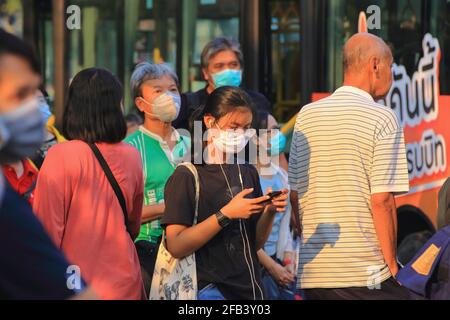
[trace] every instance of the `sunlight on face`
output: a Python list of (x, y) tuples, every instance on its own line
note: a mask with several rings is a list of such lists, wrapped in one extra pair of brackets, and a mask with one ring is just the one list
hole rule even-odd
[(15, 108), (28, 99), (34, 96), (41, 82), (41, 77), (34, 72), (26, 61), (18, 57), (11, 55), (3, 55), (0, 59), (0, 112), (6, 112)]
[(236, 53), (231, 50), (224, 50), (211, 57), (207, 69), (203, 69), (204, 78), (208, 81), (210, 85), (214, 85), (212, 78), (212, 75), (228, 69), (235, 70), (240, 70), (242, 67)]
[(152, 103), (155, 99), (161, 95), (166, 92), (171, 92), (179, 95), (179, 91), (175, 80), (171, 77), (167, 75), (159, 79), (149, 80), (144, 83), (142, 87), (142, 98), (146, 100), (147, 102)]
[(221, 118), (216, 122), (219, 127), (223, 130), (244, 131), (250, 129), (252, 124), (253, 119), (253, 115), (251, 111), (246, 108), (237, 108), (237, 110), (233, 111)]

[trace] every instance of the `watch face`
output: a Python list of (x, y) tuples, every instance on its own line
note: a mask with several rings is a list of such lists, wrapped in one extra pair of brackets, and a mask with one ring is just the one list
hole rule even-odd
[(223, 217), (222, 221), (224, 226), (228, 226), (230, 224), (230, 220), (226, 217)]
[(223, 228), (227, 226), (228, 226), (231, 221), (231, 220), (224, 215), (220, 212), (218, 212), (217, 215), (218, 221), (220, 226)]

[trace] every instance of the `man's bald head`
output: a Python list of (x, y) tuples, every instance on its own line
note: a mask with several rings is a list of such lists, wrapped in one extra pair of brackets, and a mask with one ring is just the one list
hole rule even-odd
[(345, 45), (344, 50), (344, 85), (356, 87), (368, 92), (375, 99), (380, 99), (386, 96), (390, 89), (392, 84), (392, 69), (393, 59), (391, 50), (383, 40), (376, 36), (368, 33), (358, 33), (349, 39)]
[(380, 59), (384, 59), (388, 60), (392, 59), (392, 54), (390, 49), (382, 39), (374, 35), (367, 33), (358, 33), (350, 38), (345, 45), (343, 54), (344, 58), (344, 73), (359, 72), (362, 68), (366, 67), (372, 57), (376, 57)]

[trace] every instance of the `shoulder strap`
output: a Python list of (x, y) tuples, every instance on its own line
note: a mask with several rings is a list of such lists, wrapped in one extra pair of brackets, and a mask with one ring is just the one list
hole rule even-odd
[(133, 238), (129, 229), (128, 224), (128, 214), (126, 206), (126, 202), (122, 191), (109, 166), (98, 148), (95, 144), (89, 144), (89, 145), (100, 164), (110, 184), (114, 191), (122, 209), (125, 221), (126, 230), (129, 234), (131, 238)]
[(199, 197), (200, 188), (199, 183), (199, 179), (198, 172), (196, 168), (192, 163), (187, 162), (185, 163), (179, 164), (179, 166), (183, 166), (190, 170), (194, 177), (195, 181), (196, 192), (195, 199), (196, 204), (195, 205), (195, 212), (193, 224), (196, 225), (198, 220)]

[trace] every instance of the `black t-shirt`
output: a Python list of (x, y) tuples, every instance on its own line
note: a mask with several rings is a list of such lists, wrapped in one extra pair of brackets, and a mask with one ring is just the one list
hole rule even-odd
[[(43, 227), (35, 216), (29, 204), (21, 198), (8, 186), (1, 202), (0, 217), (0, 299), (15, 300), (62, 300), (74, 296), (76, 292), (68, 288), (68, 281), (73, 274), (68, 270), (69, 264), (63, 255), (56, 247), (46, 233)], [(81, 284), (80, 291), (84, 289), (84, 282), (80, 278)]]
[[(210, 284), (215, 284), (227, 300), (259, 300), (263, 299), (260, 269), (256, 251), (256, 227), (260, 214), (247, 220), (235, 220), (226, 228), (222, 230), (211, 240), (196, 252), (196, 258), (198, 285), (199, 290)], [(186, 167), (178, 167), (166, 184), (165, 193), (165, 202), (166, 210), (161, 222), (163, 226), (172, 224), (192, 226), (195, 212), (195, 179), (191, 172)], [(219, 165), (197, 165), (200, 182), (200, 190), (198, 223), (204, 221), (224, 207), (232, 198), (224, 176)], [(254, 193), (247, 198), (254, 198), (262, 196), (261, 188), (257, 171), (253, 166), (246, 164), (241, 166), (244, 189), (254, 188)], [(234, 196), (242, 191), (237, 165), (222, 165), (230, 183)]]
[[(186, 93), (181, 95), (181, 108), (179, 116), (173, 123), (173, 126), (178, 129), (189, 129), (189, 121), (194, 111), (206, 104), (208, 96), (207, 87), (194, 93)], [(246, 93), (250, 96), (257, 110), (257, 117), (254, 121), (254, 128), (257, 129), (256, 124), (259, 123), (259, 118), (263, 118), (272, 112), (272, 107), (270, 103), (266, 97), (260, 93), (248, 89), (244, 89)]]

